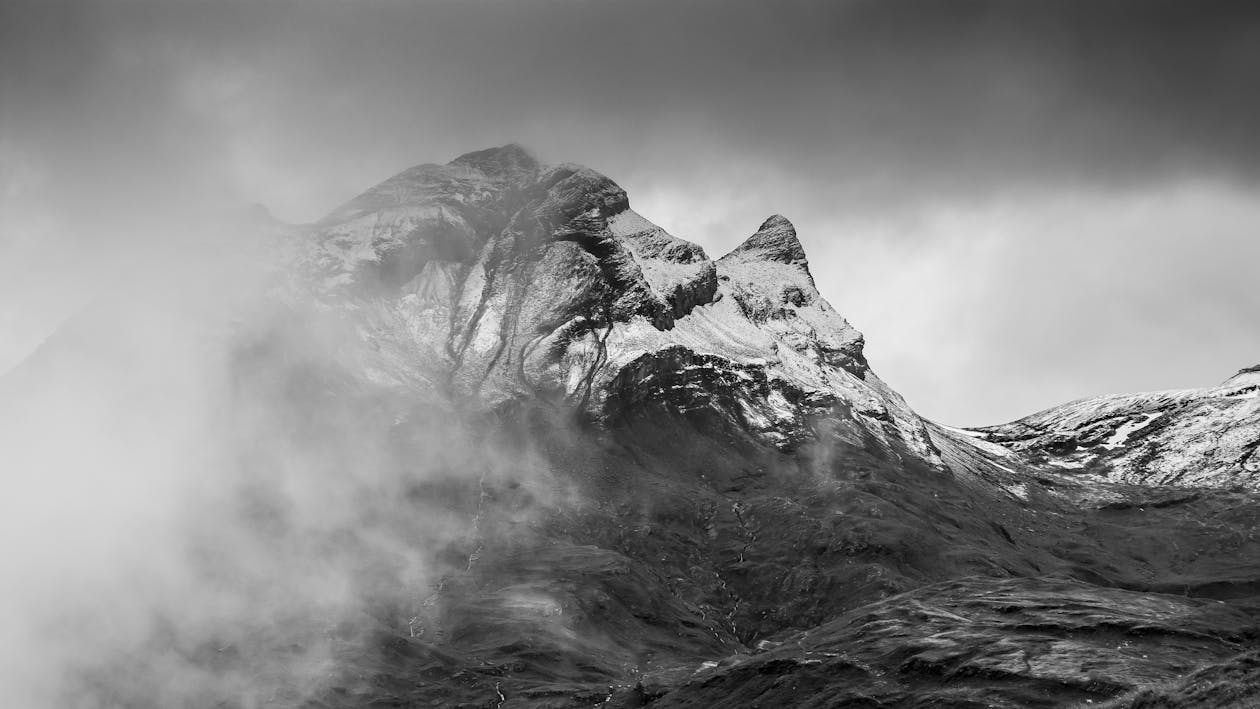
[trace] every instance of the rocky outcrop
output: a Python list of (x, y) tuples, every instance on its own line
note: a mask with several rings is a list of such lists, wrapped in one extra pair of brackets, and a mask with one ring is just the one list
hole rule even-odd
[(719, 261), (720, 271), (743, 315), (755, 323), (773, 331), (793, 349), (833, 367), (840, 367), (859, 377), (865, 377), (869, 371), (863, 353), (863, 336), (851, 327), (822, 299), (815, 286), (804, 252), (792, 224), (779, 214), (764, 221), (759, 230)]
[(804, 250), (798, 238), (794, 225), (786, 218), (781, 215), (775, 214), (766, 219), (755, 233), (724, 258), (734, 260), (773, 261), (796, 266), (808, 272), (808, 264)]
[(643, 273), (656, 292), (663, 295), (676, 319), (684, 317), (697, 307), (711, 303), (717, 294), (716, 268), (703, 249), (696, 245), (674, 237), (631, 210), (627, 210), (614, 216), (610, 223), (610, 229), (631, 252)]

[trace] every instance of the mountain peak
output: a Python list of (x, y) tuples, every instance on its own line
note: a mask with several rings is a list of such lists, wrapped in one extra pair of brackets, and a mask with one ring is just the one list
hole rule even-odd
[(378, 210), (403, 206), (426, 209), (446, 198), (461, 202), (473, 200), (488, 187), (494, 185), (501, 187), (511, 185), (521, 188), (535, 182), (543, 168), (534, 156), (519, 144), (510, 143), (506, 145), (462, 154), (445, 165), (426, 163), (411, 167), (370, 188), (341, 206), (319, 221), (326, 224), (357, 218)]
[(523, 175), (536, 173), (540, 166), (539, 161), (527, 150), (517, 143), (510, 143), (502, 146), (475, 151), (463, 154), (451, 161), (449, 165), (474, 168), (489, 176), (511, 178)]
[(794, 225), (784, 216), (776, 213), (768, 217), (761, 225), (760, 230), (774, 229), (779, 228), (785, 228), (790, 230), (795, 233)]
[(808, 265), (804, 250), (798, 238), (793, 224), (785, 217), (777, 213), (767, 218), (755, 233), (723, 258), (740, 257), (744, 259), (766, 260), (801, 266), (807, 269)]

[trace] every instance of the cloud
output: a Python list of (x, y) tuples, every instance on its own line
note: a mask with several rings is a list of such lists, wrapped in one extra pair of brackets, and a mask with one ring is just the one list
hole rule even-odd
[[(239, 222), (205, 221), (165, 247), (163, 231), (142, 237), (110, 234), (113, 222), (97, 224), (103, 234), (152, 246), (131, 252), (126, 278), (109, 284), (24, 363), (0, 379), (0, 468), (8, 473), (7, 493), (0, 501), (0, 532), (7, 569), (0, 579), (0, 658), (10, 670), (0, 681), (5, 700), (22, 707), (255, 706), (275, 701), (296, 706), (354, 673), (343, 659), (366, 651), (356, 644), (373, 633), (417, 632), (439, 613), (432, 601), (443, 576), (464, 570), (493, 525), (479, 523), (481, 485), (519, 492), (518, 504), (495, 520), (525, 523), (569, 488), (553, 479), (526, 442), (511, 442), (453, 418), (443, 404), (375, 382), (364, 371), (373, 354), (338, 314), (279, 296), (270, 240)], [(198, 215), (164, 211), (162, 217), (193, 225)]]
[[(923, 414), (951, 424), (978, 425), (1015, 418), (1072, 399), (1103, 394), (1216, 385), (1260, 355), (1260, 336), (1245, 324), (1260, 307), (1260, 298), (1248, 287), (1249, 273), (1260, 254), (1253, 226), (1260, 217), (1252, 191), (1208, 181), (1170, 184), (1159, 188), (1121, 193), (1056, 192), (993, 205), (941, 208), (910, 221), (837, 224), (834, 228), (865, 232), (867, 239), (839, 243), (821, 256), (823, 262), (862, 264), (828, 283), (831, 300), (867, 334), (869, 355), (877, 370)], [(926, 242), (898, 231), (933, 235)]]
[[(1014, 3), (968, 0), (949, 4), (898, 0), (892, 2), (762, 3), (373, 3), (366, 9), (344, 3), (185, 3), (61, 4), (59, 12), (10, 10), (6, 91), (19, 94), (18, 124), (27, 129), (53, 121), (57, 133), (93, 143), (123, 136), (148, 144), (172, 127), (187, 128), (199, 118), (189, 96), (218, 122), (188, 144), (215, 147), (214, 139), (243, 140), (297, 174), (317, 163), (353, 170), (354, 179), (337, 187), (350, 191), (419, 160), (440, 160), (469, 148), (517, 138), (543, 153), (638, 171), (674, 155), (684, 164), (731, 154), (786, 167), (868, 198), (892, 199), (935, 192), (954, 194), (1033, 180), (1133, 180), (1180, 170), (1215, 170), (1252, 177), (1260, 154), (1252, 129), (1260, 109), (1251, 87), (1260, 13), (1247, 3), (1106, 2)], [(320, 210), (326, 202), (310, 202), (301, 209)]]
[[(621, 182), (645, 215), (718, 253), (736, 243), (772, 211), (794, 218), (811, 252), (868, 253), (870, 240), (896, 235), (946, 259), (954, 237), (917, 216), (951, 209), (974, 212), (1094, 191), (1103, 203), (1207, 180), (1223, 190), (1254, 191), (1260, 151), (1253, 125), (1260, 124), (1260, 102), (1253, 88), (1260, 50), (1260, 11), (1254, 3), (1126, 0), (1038, 2), (895, 0), (834, 2), (606, 3), (556, 2), (474, 2), (5, 3), (0, 20), (0, 145), (17, 147), (20, 172), (42, 178), (6, 202), (0, 228), (0, 257), (27, 273), (36, 259), (60, 263), (69, 284), (91, 281), (100, 258), (123, 258), (134, 240), (103, 245), (91, 225), (105, 211), (132, 218), (161, 202), (197, 206), (258, 201), (292, 222), (315, 219), (365, 188), (408, 166), (510, 141), (527, 144), (545, 160), (587, 163)], [(852, 260), (814, 258), (824, 292), (839, 297)], [(48, 313), (0, 316), (39, 333), (67, 307), (38, 307)], [(1039, 246), (1018, 238), (993, 270), (1014, 269)], [(1029, 312), (1053, 304), (1032, 302), (1033, 293), (988, 293), (987, 303), (1018, 299)], [(57, 215), (57, 235), (20, 240), (49, 214)], [(1212, 288), (1184, 298), (1201, 310), (1229, 296)], [(4, 285), (2, 302), (24, 301), (29, 286)], [(1033, 233), (1037, 212), (1027, 212), (1013, 233)], [(1122, 249), (1097, 257), (1123, 270)], [(981, 303), (974, 317), (991, 320), (1000, 314)], [(813, 244), (838, 239), (847, 249)], [(920, 229), (897, 227), (919, 218)], [(1126, 351), (1119, 340), (1101, 347)]]

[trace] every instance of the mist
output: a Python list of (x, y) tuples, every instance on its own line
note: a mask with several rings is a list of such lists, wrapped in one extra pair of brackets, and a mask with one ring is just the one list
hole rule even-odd
[(129, 247), (115, 278), (75, 313), (27, 361), (5, 376), (0, 394), (0, 463), (9, 483), (0, 510), (6, 569), (0, 589), (5, 673), (1, 690), (11, 706), (96, 708), (296, 705), (320, 692), (347, 670), (335, 653), (369, 640), (373, 628), (422, 637), (444, 576), (467, 571), (478, 545), (478, 486), (511, 478), (541, 505), (558, 491), (525, 447), (508, 448), (442, 414), (450, 404), (398, 393), (356, 374), (369, 354), (338, 312), (314, 307), (292, 288), (285, 256), (286, 228), (252, 218), (202, 219), (166, 208), (159, 223), (198, 225), (184, 233), (135, 231), (136, 223), (98, 223), (100, 234)]

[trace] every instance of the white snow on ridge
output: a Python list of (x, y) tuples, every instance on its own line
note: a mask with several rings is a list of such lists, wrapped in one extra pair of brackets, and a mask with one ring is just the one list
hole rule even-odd
[(1029, 499), (1028, 488), (1027, 484), (1022, 482), (1009, 485), (1004, 488), (1007, 492), (1020, 499), (1026, 501)]
[(1140, 413), (1198, 398), (1203, 392), (1198, 389), (1183, 389), (1141, 393), (1110, 395), (1080, 399), (1030, 415), (1012, 423), (1023, 424), (1038, 428), (1049, 428), (1051, 424), (1060, 429), (1074, 429), (1089, 422), (1129, 412)]
[(1260, 370), (1249, 371), (1245, 370), (1240, 372), (1224, 382), (1219, 388), (1249, 387), (1254, 386), (1260, 387)]
[(626, 209), (609, 218), (607, 223), (610, 230), (614, 236), (623, 237), (645, 232), (658, 231), (662, 233), (668, 233), (663, 229), (646, 219), (632, 209)]
[[(1142, 484), (1189, 486), (1232, 486), (1240, 484), (1260, 489), (1260, 461), (1254, 456), (1260, 436), (1260, 386), (1251, 383), (1254, 373), (1246, 372), (1217, 387), (1109, 396), (1078, 400), (1007, 424), (984, 429), (1013, 451), (1040, 461), (1051, 470), (1079, 468), (1097, 460), (1112, 481)], [(1066, 453), (1053, 452), (1063, 436), (1078, 437), (1079, 448)], [(1099, 431), (1107, 433), (1103, 440), (1098, 440)]]
[(982, 432), (936, 423), (938, 427), (959, 435), (975, 439), (983, 439), (984, 434)]
[(608, 219), (609, 232), (628, 248), (648, 283), (655, 292), (664, 298), (671, 297), (680, 286), (685, 289), (703, 276), (705, 270), (713, 268), (712, 262), (699, 246), (673, 236), (632, 210), (628, 209), (614, 215)]
[[(606, 341), (609, 376), (642, 355), (678, 345), (700, 354), (718, 356), (740, 365), (764, 367), (771, 378), (779, 378), (803, 390), (829, 393), (851, 404), (856, 412), (876, 417), (891, 416), (905, 441), (928, 460), (938, 460), (931, 448), (921, 422), (898, 395), (872, 375), (866, 380), (819, 359), (811, 348), (800, 348), (793, 336), (821, 340), (827, 343), (851, 341), (862, 336), (819, 298), (813, 306), (817, 311), (810, 319), (827, 329), (811, 327), (801, 318), (789, 325), (781, 326), (779, 322), (755, 323), (744, 314), (731, 291), (729, 282), (720, 280), (719, 297), (715, 302), (697, 307), (689, 314), (679, 319), (671, 330), (659, 331), (641, 316), (615, 326)], [(770, 400), (778, 416), (791, 418), (783, 409), (789, 402)]]
[(1123, 446), (1127, 441), (1130, 435), (1144, 428), (1161, 415), (1160, 411), (1144, 414), (1144, 418), (1131, 420), (1127, 421), (1119, 426), (1110, 438), (1102, 444), (1105, 448), (1118, 448)]

